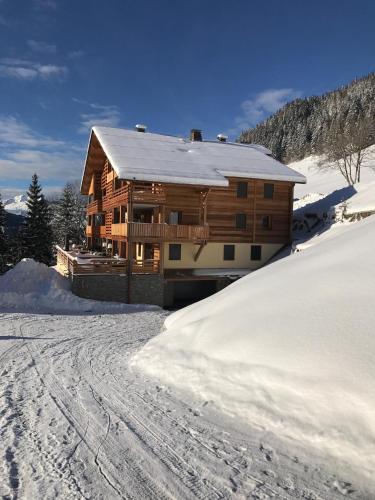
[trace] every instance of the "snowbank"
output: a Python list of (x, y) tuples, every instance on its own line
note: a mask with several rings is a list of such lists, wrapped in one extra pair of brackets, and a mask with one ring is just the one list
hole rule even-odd
[(284, 259), (247, 276), (215, 295), (169, 316), (165, 323), (166, 331), (148, 343), (132, 360), (132, 365), (165, 383), (191, 392), (204, 401), (213, 401), (226, 413), (253, 424), (257, 424), (286, 438), (294, 439), (334, 456), (370, 476), (375, 468), (375, 272), (374, 258), (375, 238), (375, 216), (349, 226), (345, 231), (303, 252)]
[(124, 313), (142, 309), (157, 310), (158, 306), (130, 305), (106, 302), (102, 302), (85, 299), (75, 296), (70, 290), (70, 281), (62, 276), (54, 269), (30, 259), (23, 259), (15, 268), (0, 276), (0, 310), (8, 310), (33, 312), (60, 313), (83, 313), (87, 312), (104, 313)]
[(349, 200), (346, 212), (347, 215), (351, 215), (371, 212), (375, 212), (375, 182), (365, 185), (360, 184), (356, 186), (357, 193)]

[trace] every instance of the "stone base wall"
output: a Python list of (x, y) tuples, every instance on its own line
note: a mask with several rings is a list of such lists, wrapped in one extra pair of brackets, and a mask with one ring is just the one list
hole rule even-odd
[[(172, 306), (174, 298), (173, 283), (168, 283), (161, 274), (133, 274), (130, 279), (130, 297), (128, 297), (128, 276), (124, 275), (75, 275), (70, 277), (72, 285), (72, 292), (76, 295), (84, 298), (103, 301), (110, 301), (126, 303), (154, 304), (162, 307), (167, 306)], [(228, 278), (223, 277), (216, 280), (216, 291), (220, 291), (233, 281)]]
[[(71, 277), (72, 291), (75, 295), (85, 298), (104, 301), (109, 301), (129, 303), (128, 290), (128, 277), (125, 275), (74, 275)], [(145, 274), (141, 275), (133, 274), (130, 279), (130, 303), (156, 304), (154, 305), (164, 306), (164, 278), (160, 275), (149, 275)]]
[(72, 291), (75, 295), (85, 298), (103, 301), (110, 301), (128, 303), (128, 279), (126, 275), (74, 275), (71, 277)]
[(154, 304), (163, 307), (164, 305), (164, 291), (165, 281), (162, 275), (156, 274), (133, 274), (130, 279), (130, 302), (133, 303)]

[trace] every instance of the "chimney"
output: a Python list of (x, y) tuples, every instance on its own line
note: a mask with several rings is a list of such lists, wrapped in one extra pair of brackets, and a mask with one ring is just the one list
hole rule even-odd
[(217, 135), (217, 139), (221, 142), (226, 142), (228, 138), (228, 136), (221, 133)]
[(202, 131), (198, 129), (191, 129), (190, 136), (190, 140), (193, 141), (198, 142), (202, 142)]
[(141, 132), (145, 132), (147, 128), (147, 126), (142, 124), (136, 124), (135, 127), (136, 131)]

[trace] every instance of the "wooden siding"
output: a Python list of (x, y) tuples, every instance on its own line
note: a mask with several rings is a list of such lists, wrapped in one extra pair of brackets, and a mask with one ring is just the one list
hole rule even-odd
[(114, 236), (130, 237), (138, 241), (151, 241), (155, 240), (172, 241), (204, 241), (208, 239), (209, 235), (209, 230), (208, 226), (192, 225), (175, 225), (152, 223), (121, 223), (119, 224), (112, 224), (111, 233)]
[[(294, 183), (268, 180), (229, 178), (229, 187), (212, 187), (136, 182), (123, 180), (117, 183), (109, 162), (105, 161), (101, 172), (94, 172), (92, 182), (96, 198), (88, 207), (87, 214), (92, 215), (101, 211), (105, 211), (105, 236), (109, 239), (121, 240), (129, 238), (144, 242), (169, 241), (185, 241), (198, 242), (202, 241), (236, 243), (264, 243), (287, 244), (291, 239), (293, 189)], [(137, 209), (137, 204), (149, 205), (153, 207), (153, 224), (147, 220), (141, 223), (132, 222), (133, 209)], [(133, 224), (130, 229), (129, 223), (113, 224), (113, 209), (123, 206), (129, 213), (128, 221)], [(264, 198), (264, 183), (275, 185), (273, 199)], [(247, 198), (237, 197), (237, 187), (239, 182), (247, 183)], [(246, 215), (246, 228), (236, 228), (236, 217), (239, 213)], [(179, 224), (168, 224), (171, 212), (180, 212)], [(264, 227), (262, 219), (266, 216), (270, 217), (270, 227)], [(115, 183), (118, 188), (114, 191)]]
[[(238, 179), (230, 179), (229, 188), (212, 188), (208, 194), (207, 203), (207, 222), (210, 228), (210, 241), (256, 242), (265, 243), (288, 243), (290, 236), (290, 200), (293, 190), (293, 184), (286, 182)], [(248, 183), (248, 193), (247, 198), (237, 198), (237, 185), (239, 181)], [(273, 183), (275, 187), (273, 199), (264, 199), (264, 183)], [(236, 229), (236, 214), (246, 214), (246, 229)], [(270, 216), (272, 221), (272, 229), (267, 229), (262, 226), (262, 218), (266, 215)]]

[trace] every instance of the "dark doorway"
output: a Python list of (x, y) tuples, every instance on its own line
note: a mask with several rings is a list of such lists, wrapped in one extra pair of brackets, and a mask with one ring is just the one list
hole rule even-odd
[(177, 281), (169, 282), (167, 285), (173, 287), (173, 303), (172, 308), (174, 309), (181, 308), (205, 298), (217, 292), (217, 282), (214, 280), (191, 280), (189, 281)]

